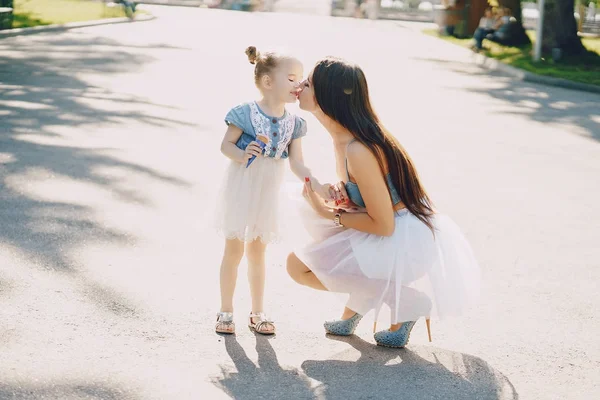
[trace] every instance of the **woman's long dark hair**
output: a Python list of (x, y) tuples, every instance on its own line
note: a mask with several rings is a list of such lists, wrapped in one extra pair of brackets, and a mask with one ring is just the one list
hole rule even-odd
[(400, 144), (382, 125), (372, 107), (370, 101), (367, 82), (364, 74), (360, 67), (351, 64), (341, 59), (329, 57), (318, 62), (313, 70), (312, 81), (316, 102), (324, 113), (352, 133), (357, 140), (368, 147), (377, 158), (383, 174), (388, 169), (394, 185), (402, 201), (411, 213), (433, 230), (432, 217), (434, 213), (432, 203), (421, 183), (412, 161), (405, 150)]

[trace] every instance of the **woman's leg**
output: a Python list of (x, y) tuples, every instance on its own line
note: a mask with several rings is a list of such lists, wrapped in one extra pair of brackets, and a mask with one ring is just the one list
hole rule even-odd
[[(287, 269), (288, 273), (293, 280), (302, 285), (310, 287), (317, 290), (328, 291), (328, 289), (323, 285), (309, 268), (293, 253), (288, 256), (287, 263)], [(346, 320), (351, 318), (357, 313), (349, 308), (345, 307), (341, 317), (342, 320)]]
[(310, 287), (317, 290), (328, 291), (328, 289), (323, 285), (309, 268), (292, 252), (287, 259), (287, 269), (288, 273), (293, 280), (302, 285)]

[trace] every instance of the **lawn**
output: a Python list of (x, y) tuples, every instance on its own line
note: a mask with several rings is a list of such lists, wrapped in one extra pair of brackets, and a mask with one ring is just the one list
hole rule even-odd
[(60, 24), (109, 18), (120, 17), (124, 17), (125, 13), (120, 5), (113, 7), (107, 7), (103, 2), (87, 0), (14, 0), (13, 28), (17, 28), (30, 27), (39, 25)]
[[(532, 45), (526, 46), (522, 48), (511, 47), (507, 47), (485, 40), (482, 54), (508, 64), (536, 74), (570, 80), (600, 86), (600, 38), (582, 38), (583, 45), (588, 49), (588, 53), (578, 57), (556, 62), (550, 59), (543, 59), (539, 62), (533, 62), (532, 57)], [(459, 39), (452, 37), (440, 36), (436, 30), (429, 30), (424, 32), (433, 36), (439, 37), (448, 41), (469, 48), (473, 43), (472, 39)], [(527, 32), (533, 42), (535, 39), (535, 32)]]

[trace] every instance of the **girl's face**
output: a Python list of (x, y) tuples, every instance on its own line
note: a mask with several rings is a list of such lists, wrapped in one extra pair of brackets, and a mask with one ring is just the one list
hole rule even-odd
[(313, 112), (317, 110), (318, 106), (315, 99), (312, 84), (312, 73), (307, 79), (300, 83), (300, 90), (298, 94), (299, 103), (299, 107), (303, 110)]
[(265, 94), (268, 93), (276, 100), (286, 103), (296, 103), (299, 84), (303, 77), (303, 67), (300, 61), (296, 59), (290, 58), (281, 61), (268, 77), (264, 84)]

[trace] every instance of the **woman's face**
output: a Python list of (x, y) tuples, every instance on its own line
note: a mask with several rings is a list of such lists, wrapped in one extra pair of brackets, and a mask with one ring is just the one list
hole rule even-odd
[(303, 110), (313, 112), (317, 110), (318, 106), (315, 99), (312, 84), (312, 71), (307, 79), (300, 83), (300, 90), (298, 94), (299, 103), (299, 107)]

